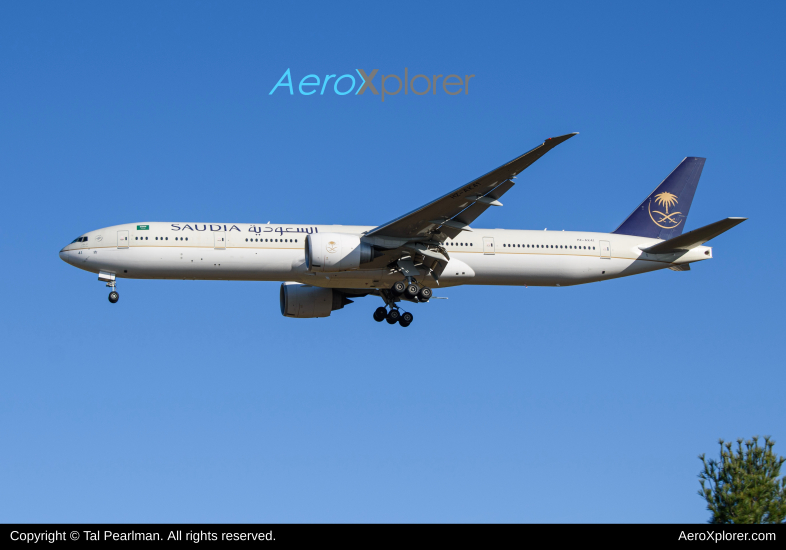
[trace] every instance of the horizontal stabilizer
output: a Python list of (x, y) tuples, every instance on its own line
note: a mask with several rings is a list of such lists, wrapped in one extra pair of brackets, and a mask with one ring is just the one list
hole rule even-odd
[(647, 248), (642, 248), (642, 251), (653, 254), (661, 254), (692, 249), (702, 245), (712, 239), (741, 223), (748, 218), (732, 217), (708, 225), (673, 238), (656, 244)]

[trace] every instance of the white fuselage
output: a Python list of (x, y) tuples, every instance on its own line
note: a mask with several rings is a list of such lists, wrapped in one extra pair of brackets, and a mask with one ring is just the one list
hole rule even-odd
[[(362, 236), (374, 226), (281, 225), (273, 224), (209, 224), (149, 222), (144, 224), (128, 224), (109, 227), (86, 233), (87, 240), (69, 244), (61, 250), (60, 257), (68, 263), (86, 271), (112, 273), (118, 278), (206, 280), (289, 281), (322, 287), (363, 289), (388, 288), (402, 276), (387, 268), (371, 270), (361, 269), (332, 273), (310, 273), (305, 262), (305, 237), (310, 233), (344, 233)], [(451, 260), (439, 279), (439, 286), (484, 285), (566, 286), (593, 282), (653, 271), (711, 258), (711, 248), (704, 246), (677, 253), (652, 255), (640, 250), (661, 241), (641, 237), (604, 233), (559, 231), (501, 230), (474, 229), (444, 243)]]

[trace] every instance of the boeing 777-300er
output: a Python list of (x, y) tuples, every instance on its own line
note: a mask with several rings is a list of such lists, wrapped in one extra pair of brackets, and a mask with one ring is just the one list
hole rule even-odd
[(361, 296), (376, 295), (385, 303), (372, 314), (375, 321), (410, 326), (414, 315), (401, 309), (402, 303), (429, 302), (433, 289), (464, 285), (568, 286), (623, 277), (667, 268), (676, 271), (689, 271), (691, 263), (712, 258), (712, 249), (703, 244), (747, 219), (730, 217), (684, 234), (683, 230), (705, 161), (704, 157), (687, 157), (612, 233), (483, 229), (469, 227), (488, 207), (501, 206), (500, 198), (513, 187), (516, 176), (553, 148), (577, 134), (573, 133), (553, 138), (496, 169), (403, 216), (379, 226), (360, 226), (241, 223), (146, 222), (113, 226), (89, 232), (77, 238), (60, 251), (61, 260), (95, 274), (110, 287), (109, 302), (116, 303), (119, 297), (116, 287), (118, 278), (207, 280), (281, 281), (280, 304), (283, 316), (301, 318), (326, 317)]

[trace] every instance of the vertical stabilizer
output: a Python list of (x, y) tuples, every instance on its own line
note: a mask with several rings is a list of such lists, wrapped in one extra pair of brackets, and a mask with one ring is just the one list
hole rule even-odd
[(683, 231), (689, 211), (703, 168), (706, 159), (699, 157), (686, 157), (669, 175), (613, 233), (667, 240), (679, 236)]

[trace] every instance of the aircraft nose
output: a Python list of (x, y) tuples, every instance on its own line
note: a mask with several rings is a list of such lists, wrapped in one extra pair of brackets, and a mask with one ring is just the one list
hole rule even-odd
[(64, 247), (59, 253), (59, 255), (60, 259), (67, 263), (70, 263), (68, 257), (68, 252), (67, 252)]

